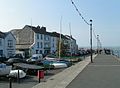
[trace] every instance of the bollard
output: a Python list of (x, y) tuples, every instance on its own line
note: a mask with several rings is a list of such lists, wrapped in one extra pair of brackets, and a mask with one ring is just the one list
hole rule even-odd
[(39, 84), (41, 81), (39, 76), (39, 78)]
[(38, 72), (39, 84), (41, 82), (40, 77), (40, 70), (38, 70)]
[(9, 78), (9, 88), (12, 88), (12, 78)]
[(17, 80), (18, 78), (18, 83), (20, 83), (20, 78), (19, 69), (18, 71), (18, 75)]
[(42, 71), (38, 70), (38, 74), (37, 74), (39, 81), (40, 84), (41, 80), (42, 79), (44, 78), (44, 72), (45, 71), (41, 70)]

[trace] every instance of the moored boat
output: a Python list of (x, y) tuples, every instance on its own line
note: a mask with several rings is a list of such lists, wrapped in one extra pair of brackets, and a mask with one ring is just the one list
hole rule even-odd
[(53, 62), (52, 64), (54, 67), (55, 68), (64, 68), (68, 67), (66, 63), (57, 62)]
[(18, 78), (18, 71), (19, 73), (19, 78), (24, 78), (26, 75), (26, 73), (22, 70), (17, 71), (19, 70), (11, 70), (9, 76), (13, 77)]

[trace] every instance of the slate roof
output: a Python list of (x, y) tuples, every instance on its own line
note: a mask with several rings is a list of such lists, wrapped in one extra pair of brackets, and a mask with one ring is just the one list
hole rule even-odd
[(49, 34), (46, 32), (46, 27), (41, 27), (40, 29), (40, 26), (35, 27), (33, 26), (27, 25), (22, 29), (28, 28), (32, 29), (35, 33), (45, 34)]
[(4, 38), (11, 32), (1, 32), (0, 30), (0, 38)]
[[(59, 38), (60, 37), (60, 33), (54, 32), (53, 33), (52, 31), (51, 36), (58, 37)], [(68, 39), (65, 35), (61, 34), (61, 38)]]
[[(24, 27), (29, 27), (30, 28), (36, 33), (44, 34), (56, 37), (60, 37), (60, 33), (54, 32), (48, 32), (46, 31), (46, 27), (41, 27), (40, 29), (40, 26), (35, 27), (27, 25)], [(66, 37), (62, 34), (61, 33), (61, 37), (67, 39), (67, 37)]]
[(5, 38), (5, 33), (4, 33), (0, 31), (0, 38)]
[(67, 35), (66, 35), (64, 36), (68, 37), (68, 39), (76, 40), (71, 36)]

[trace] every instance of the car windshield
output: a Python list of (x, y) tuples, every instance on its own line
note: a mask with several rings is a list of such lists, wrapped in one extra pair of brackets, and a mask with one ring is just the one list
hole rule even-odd
[(37, 61), (38, 57), (32, 57), (32, 59), (36, 59)]

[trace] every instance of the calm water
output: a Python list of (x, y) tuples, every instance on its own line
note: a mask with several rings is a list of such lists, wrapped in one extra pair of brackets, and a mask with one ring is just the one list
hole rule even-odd
[(113, 50), (113, 54), (119, 57), (120, 59), (120, 47), (110, 47), (109, 49)]

